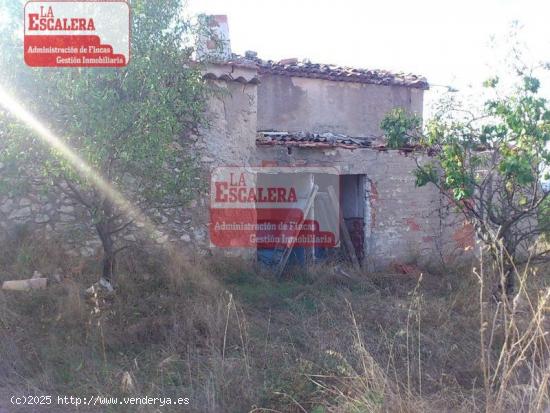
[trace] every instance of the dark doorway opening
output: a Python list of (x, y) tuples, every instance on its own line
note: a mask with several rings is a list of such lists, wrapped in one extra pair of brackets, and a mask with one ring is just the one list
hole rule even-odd
[(365, 185), (367, 176), (358, 174), (356, 175), (341, 175), (340, 186), (340, 203), (342, 216), (348, 230), (358, 261), (361, 262), (365, 259), (365, 226), (366, 192)]

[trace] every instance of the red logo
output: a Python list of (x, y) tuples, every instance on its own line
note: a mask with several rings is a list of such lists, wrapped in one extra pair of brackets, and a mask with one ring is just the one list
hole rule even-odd
[(320, 247), (329, 248), (336, 247), (339, 242), (339, 187), (339, 177), (335, 168), (311, 167), (292, 168), (286, 167), (219, 167), (214, 170), (211, 177), (210, 220), (210, 236), (212, 244), (219, 247), (238, 247), (273, 248), (293, 246), (300, 247)]
[(24, 58), (27, 65), (35, 67), (122, 67), (127, 65), (129, 60), (129, 43), (130, 39), (129, 30), (129, 5), (124, 1), (119, 0), (107, 1), (95, 1), (30, 1), (25, 5), (24, 40)]

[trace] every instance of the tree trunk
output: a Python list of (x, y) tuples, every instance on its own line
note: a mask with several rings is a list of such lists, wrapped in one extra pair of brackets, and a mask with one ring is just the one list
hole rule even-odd
[(510, 265), (505, 267), (505, 290), (504, 290), (508, 297), (510, 297), (514, 294), (515, 284), (515, 280), (514, 275), (513, 266)]
[(102, 205), (102, 216), (100, 221), (95, 226), (103, 247), (102, 272), (102, 278), (111, 283), (113, 281), (115, 269), (115, 258), (116, 252), (114, 246), (113, 234), (111, 222), (111, 218), (113, 210), (112, 206), (109, 200), (105, 199)]
[(110, 231), (109, 226), (104, 223), (97, 223), (96, 228), (97, 232), (101, 240), (103, 249), (102, 270), (102, 277), (107, 281), (112, 282), (114, 274), (115, 258), (114, 243)]
[(503, 257), (504, 283), (505, 281), (504, 290), (505, 294), (509, 297), (513, 296), (515, 285), (514, 268), (514, 264), (515, 248), (510, 241), (509, 234), (504, 232), (502, 243), (504, 249), (503, 253)]
[(515, 249), (512, 247), (505, 234), (500, 234), (499, 238), (495, 239), (487, 232), (480, 233), (488, 236), (486, 238), (482, 238), (489, 246), (490, 255), (493, 261), (494, 266), (493, 268), (499, 272), (499, 278), (495, 287), (494, 296), (498, 301), (502, 301), (504, 293), (509, 299), (514, 293), (515, 286), (514, 255)]
[(108, 242), (103, 245), (104, 249), (104, 254), (102, 262), (103, 266), (102, 273), (102, 277), (106, 280), (112, 283), (113, 277), (114, 277), (115, 255), (113, 246), (112, 237), (108, 235)]

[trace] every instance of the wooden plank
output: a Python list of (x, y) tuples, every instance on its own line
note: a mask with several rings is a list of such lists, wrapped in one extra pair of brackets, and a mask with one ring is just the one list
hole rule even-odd
[(338, 219), (340, 224), (341, 239), (342, 238), (350, 256), (353, 267), (357, 270), (360, 270), (360, 264), (358, 260), (352, 240), (344, 220), (340, 211), (339, 202), (336, 195), (334, 188), (330, 185), (327, 189), (330, 198), (334, 209), (338, 215)]
[[(283, 253), (280, 261), (275, 272), (277, 277), (281, 276), (287, 263), (298, 235), (300, 231), (298, 231), (296, 235), (297, 235), (291, 243), (287, 245)], [(303, 219), (298, 223), (299, 227), (304, 222), (308, 215), (310, 210), (313, 205), (314, 200), (319, 188), (317, 185), (314, 185), (310, 194), (306, 202), (305, 207), (303, 211)]]
[(328, 224), (328, 229), (336, 229), (339, 227), (338, 220), (334, 220), (334, 213), (330, 213), (329, 211), (332, 211), (332, 207), (330, 204), (330, 199), (327, 192), (318, 192), (317, 196), (318, 204), (316, 204), (317, 209), (315, 210), (316, 214), (318, 211), (323, 218), (324, 218), (324, 222)]
[(322, 213), (324, 214), (325, 220), (327, 222), (329, 229), (335, 229), (339, 227), (339, 214), (330, 213), (328, 212), (333, 210), (331, 198), (327, 192), (318, 192), (316, 198), (320, 201), (319, 204), (321, 208)]

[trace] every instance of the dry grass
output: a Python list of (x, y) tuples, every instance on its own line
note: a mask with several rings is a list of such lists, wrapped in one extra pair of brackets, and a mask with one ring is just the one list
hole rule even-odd
[[(371, 274), (348, 278), (329, 268), (319, 268), (303, 274), (298, 269), (282, 283), (238, 260), (193, 258), (134, 250), (120, 258), (116, 294), (87, 297), (83, 291), (95, 281), (98, 270), (95, 260), (83, 262), (59, 254), (50, 244), (22, 237), (10, 244), (12, 253), (3, 257), (0, 268), (0, 281), (17, 275), (24, 279), (37, 269), (47, 275), (59, 267), (67, 277), (45, 290), (28, 293), (0, 292), (0, 395), (18, 392), (77, 395), (85, 394), (190, 397), (189, 412), (408, 412), (477, 411), (542, 412), (549, 406), (548, 389), (547, 317), (548, 303), (541, 289), (548, 288), (550, 274), (521, 275), (522, 303), (506, 307), (492, 303), (484, 285), (471, 274), (425, 274), (421, 277), (392, 274)], [(122, 407), (103, 411), (156, 411), (150, 407), (126, 409)], [(480, 304), (485, 337), (480, 342)], [(182, 411), (166, 406), (158, 411)]]
[[(480, 270), (475, 270), (479, 283), (481, 361), (484, 379), (485, 399), (487, 411), (546, 411), (550, 405), (550, 311), (550, 288), (547, 282), (540, 283), (541, 279), (536, 268), (529, 265), (522, 268), (514, 268), (517, 286), (515, 297), (502, 296), (502, 301), (498, 302), (495, 307), (489, 309), (486, 303), (486, 270), (481, 266)], [(501, 286), (504, 282), (503, 261), (495, 264), (497, 269), (494, 273), (500, 276)], [(502, 251), (501, 258), (506, 253)]]

